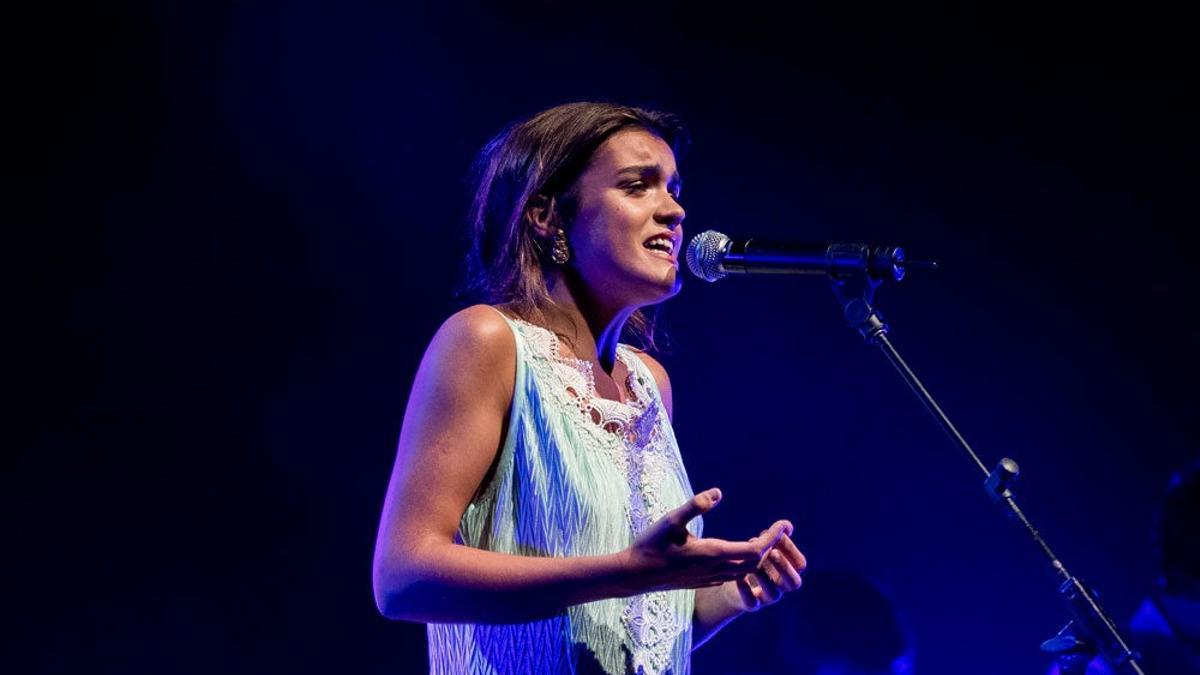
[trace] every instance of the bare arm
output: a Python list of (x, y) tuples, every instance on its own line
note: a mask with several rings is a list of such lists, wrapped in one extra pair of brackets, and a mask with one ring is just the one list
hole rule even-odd
[(455, 543), (455, 535), (467, 504), (486, 476), (502, 440), (514, 382), (516, 345), (508, 325), (491, 309), (478, 305), (454, 315), (436, 334), (419, 368), (406, 412), (377, 538), (373, 574), (376, 603), (381, 613), (391, 618), (429, 622), (516, 622), (552, 615), (572, 604), (637, 594), (660, 588), (682, 588), (715, 585), (737, 577), (755, 565), (771, 544), (767, 535), (739, 543), (687, 536), (686, 522), (716, 505), (720, 492), (704, 492), (658, 521), (627, 550), (600, 556), (557, 558), (517, 556), (477, 549)]
[(721, 585), (716, 587), (697, 589), (693, 614), (693, 626), (692, 649), (697, 649), (706, 642), (722, 628), (745, 612), (740, 603), (729, 597)]

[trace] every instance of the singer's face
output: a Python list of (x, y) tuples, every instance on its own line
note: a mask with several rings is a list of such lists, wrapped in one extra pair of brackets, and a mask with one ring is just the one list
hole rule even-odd
[(595, 297), (606, 304), (625, 307), (637, 307), (661, 302), (680, 290), (679, 259), (683, 233), (681, 223), (686, 213), (678, 202), (680, 183), (673, 151), (663, 139), (644, 130), (625, 130), (615, 134), (599, 147), (576, 185), (577, 208), (575, 220), (568, 229), (572, 258), (571, 264)]

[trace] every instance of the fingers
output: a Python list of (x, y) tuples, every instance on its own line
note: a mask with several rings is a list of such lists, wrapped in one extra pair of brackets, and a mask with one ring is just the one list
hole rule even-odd
[(772, 549), (764, 560), (762, 567), (768, 575), (771, 581), (783, 592), (789, 592), (797, 590), (802, 584), (802, 579), (799, 571), (790, 562), (786, 556), (777, 549)]
[(767, 552), (773, 548), (782, 536), (789, 535), (793, 530), (792, 524), (786, 520), (778, 520), (773, 525), (751, 541), (757, 548), (758, 556), (760, 559), (767, 554)]
[(793, 527), (786, 521), (777, 521), (774, 525), (749, 542), (754, 545), (767, 545), (768, 547), (756, 568), (739, 582), (739, 589), (745, 603), (747, 591), (754, 597), (755, 603), (746, 602), (746, 607), (754, 610), (775, 603), (785, 594), (799, 589), (803, 583), (800, 572), (805, 569), (807, 561), (789, 537)]
[(764, 568), (741, 576), (737, 581), (736, 585), (745, 611), (755, 611), (778, 601), (782, 596), (784, 592), (772, 578), (769, 572)]
[(754, 569), (766, 554), (786, 539), (802, 569), (805, 560), (786, 535), (792, 531), (791, 522), (781, 519), (759, 535), (745, 542), (734, 542), (713, 538), (704, 538), (694, 542), (698, 553), (731, 561), (741, 561), (745, 572)]
[[(714, 538), (705, 538), (696, 541), (698, 547), (710, 556), (731, 559), (739, 559), (751, 556), (760, 560), (772, 549), (779, 549), (792, 565), (803, 572), (807, 565), (806, 559), (789, 537), (793, 530), (792, 524), (786, 520), (779, 520), (758, 535), (745, 542), (735, 542)], [(667, 518), (674, 517), (674, 511)]]
[(690, 500), (668, 513), (666, 517), (669, 522), (678, 527), (686, 527), (687, 523), (700, 515), (709, 511), (717, 505), (721, 498), (721, 491), (717, 488), (711, 488), (693, 496)]
[(734, 542), (713, 538), (704, 538), (695, 542), (698, 551), (705, 555), (730, 561), (749, 561), (750, 569), (755, 568), (761, 557), (761, 548), (752, 540), (748, 542)]
[(737, 588), (745, 609), (755, 611), (778, 601), (784, 594), (798, 589), (801, 583), (800, 575), (790, 563), (785, 555), (773, 549), (764, 558), (757, 569), (740, 577), (737, 581)]
[(758, 609), (761, 604), (757, 594), (757, 586), (752, 586), (750, 580), (756, 578), (751, 574), (740, 576), (736, 581), (736, 588), (739, 594), (744, 610), (753, 611)]
[(807, 561), (805, 556), (799, 550), (789, 536), (785, 535), (777, 542), (775, 550), (779, 551), (786, 557), (788, 561), (795, 570), (802, 573), (807, 568)]
[(762, 606), (772, 604), (780, 599), (784, 592), (765, 570), (760, 569), (753, 574), (754, 578), (757, 583), (756, 596)]

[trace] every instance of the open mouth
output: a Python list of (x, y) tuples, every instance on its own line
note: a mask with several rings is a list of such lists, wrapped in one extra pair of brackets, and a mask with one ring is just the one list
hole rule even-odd
[(675, 241), (672, 237), (664, 235), (660, 235), (647, 240), (642, 244), (645, 248), (653, 252), (659, 253), (672, 260), (674, 260)]

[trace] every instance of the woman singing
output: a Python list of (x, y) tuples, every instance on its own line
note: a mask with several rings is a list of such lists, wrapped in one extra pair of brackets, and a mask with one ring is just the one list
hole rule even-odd
[(605, 103), (577, 103), (555, 107), (510, 127), (485, 147), (477, 163), (478, 184), (470, 219), (474, 234), (470, 281), (485, 302), (452, 315), (434, 336), (415, 377), (380, 524), (373, 573), (377, 607), (388, 618), (427, 622), (432, 673), (687, 673), (691, 651), (734, 617), (775, 602), (800, 586), (805, 559), (790, 539), (792, 525), (782, 519), (748, 541), (703, 538), (701, 517), (722, 499), (716, 487), (693, 495), (672, 430), (670, 380), (653, 357), (618, 341), (626, 333), (652, 345), (652, 327), (640, 310), (674, 296), (680, 288), (679, 265), (683, 218), (675, 151), (683, 133), (671, 115)]

